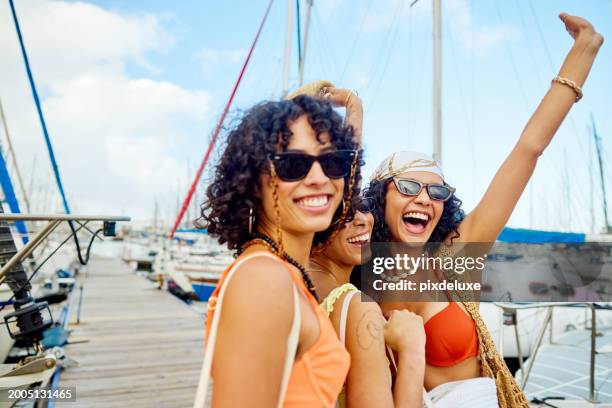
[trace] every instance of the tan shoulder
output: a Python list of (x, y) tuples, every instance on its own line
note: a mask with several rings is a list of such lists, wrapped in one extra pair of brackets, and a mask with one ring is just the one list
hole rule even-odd
[(287, 267), (282, 261), (268, 256), (250, 257), (239, 264), (236, 268), (231, 279), (227, 284), (224, 302), (230, 302), (259, 310), (263, 312), (278, 314), (277, 317), (288, 316), (292, 313), (293, 305), (292, 299), (293, 295), (293, 280)]
[(382, 320), (385, 320), (380, 307), (374, 300), (367, 295), (361, 292), (357, 293), (359, 294), (355, 294), (351, 300), (348, 313), (350, 319), (360, 318), (367, 314), (374, 317), (379, 315)]

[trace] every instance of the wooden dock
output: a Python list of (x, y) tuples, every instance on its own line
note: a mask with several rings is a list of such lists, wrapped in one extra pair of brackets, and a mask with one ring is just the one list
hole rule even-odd
[(76, 387), (76, 403), (55, 403), (59, 406), (74, 407), (191, 407), (194, 398), (203, 358), (204, 317), (166, 291), (157, 290), (152, 283), (134, 273), (121, 260), (97, 258), (91, 260), (86, 275), (77, 277), (84, 288), (80, 324), (75, 325), (79, 297), (78, 286), (75, 290), (71, 315), (71, 339), (88, 338), (89, 342), (66, 345), (66, 353), (69, 358), (76, 360), (79, 364), (63, 371), (60, 381), (61, 387)]

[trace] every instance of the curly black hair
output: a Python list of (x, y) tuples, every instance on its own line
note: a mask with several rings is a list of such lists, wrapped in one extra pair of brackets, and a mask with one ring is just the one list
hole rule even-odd
[[(344, 126), (342, 117), (336, 112), (328, 101), (304, 96), (299, 96), (291, 100), (269, 101), (260, 103), (247, 110), (228, 133), (224, 150), (215, 170), (214, 180), (208, 187), (206, 200), (201, 207), (201, 218), (198, 224), (207, 227), (210, 234), (216, 236), (220, 244), (226, 244), (230, 250), (239, 250), (241, 246), (252, 238), (248, 231), (248, 223), (250, 211), (256, 214), (261, 204), (259, 185), (260, 175), (270, 173), (269, 157), (280, 149), (285, 152), (292, 136), (289, 126), (301, 116), (306, 115), (310, 125), (316, 133), (318, 141), (321, 133), (329, 133), (331, 144), (338, 150), (343, 149), (358, 150), (358, 145), (353, 141), (353, 128)], [(361, 153), (359, 151), (353, 186), (353, 195), (357, 195), (360, 177)], [(315, 234), (314, 245), (323, 242), (330, 235), (331, 226), (328, 230)], [(348, 196), (349, 176), (345, 176), (344, 198)], [(342, 211), (342, 204), (334, 215), (332, 225), (339, 219)]]
[[(372, 204), (372, 213), (374, 217), (374, 225), (371, 242), (388, 242), (392, 240), (391, 234), (389, 228), (386, 223), (385, 216), (386, 198), (388, 186), (393, 179), (389, 178), (381, 181), (372, 181), (366, 189), (363, 194), (371, 199)], [(462, 201), (453, 194), (450, 199), (445, 202), (442, 214), (428, 241), (430, 243), (438, 243), (442, 242), (452, 233), (451, 240), (455, 238), (459, 237), (458, 226), (465, 217), (465, 214), (461, 207)]]
[[(385, 213), (387, 189), (393, 179), (389, 178), (381, 181), (372, 181), (361, 194), (369, 199), (369, 206), (374, 217), (374, 224), (371, 236), (371, 242), (391, 242), (392, 238), (390, 230), (386, 222)], [(458, 226), (465, 217), (465, 214), (461, 207), (462, 201), (453, 194), (450, 199), (445, 202), (441, 217), (427, 243), (428, 250), (435, 250), (446, 238), (450, 236), (452, 240), (459, 237)], [(358, 265), (354, 267), (350, 276), (350, 282), (360, 290), (364, 287), (372, 287), (372, 280), (376, 275), (371, 274), (372, 268), (372, 258), (362, 265)], [(378, 302), (383, 300), (375, 297), (382, 294), (380, 292), (367, 293)], [(378, 249), (381, 251), (388, 251), (388, 247)]]

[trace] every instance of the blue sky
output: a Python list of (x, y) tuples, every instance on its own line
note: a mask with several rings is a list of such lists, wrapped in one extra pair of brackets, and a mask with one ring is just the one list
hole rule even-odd
[[(230, 92), (267, 5), (267, 1), (118, 1), (62, 2), (37, 0), (30, 2), (16, 2), (35, 75), (43, 96), (43, 104), (69, 198), (80, 212), (125, 213), (139, 220), (151, 217), (156, 200), (164, 217), (173, 217), (207, 145), (208, 140)], [(509, 226), (580, 231), (591, 230), (591, 206), (595, 212), (595, 230), (603, 225), (599, 178), (594, 178), (593, 200), (589, 180), (592, 147), (588, 126), (591, 111), (604, 144), (606, 185), (612, 191), (611, 101), (612, 2), (603, 0), (565, 1), (521, 0), (443, 0), (443, 165), (448, 181), (456, 187), (468, 210), (474, 207), (496, 170), (518, 138), (523, 127), (573, 43), (557, 16), (561, 11), (584, 16), (607, 38), (584, 89), (586, 97), (576, 105), (540, 162), (535, 175), (511, 219)], [(431, 1), (421, 0), (411, 9), (407, 0), (314, 0), (304, 80), (328, 79), (340, 86), (357, 89), (365, 104), (366, 175), (392, 150), (407, 149), (431, 153), (431, 101), (432, 31)], [(0, 46), (7, 51), (1, 62), (0, 93), (13, 133), (24, 132), (16, 147), (26, 179), (32, 179), (33, 193), (49, 209), (60, 209), (50, 179), (42, 139), (6, 4), (0, 5)], [(262, 100), (281, 96), (287, 1), (276, 0), (236, 98), (233, 113)], [(294, 88), (298, 82), (296, 37), (293, 33), (290, 84)]]

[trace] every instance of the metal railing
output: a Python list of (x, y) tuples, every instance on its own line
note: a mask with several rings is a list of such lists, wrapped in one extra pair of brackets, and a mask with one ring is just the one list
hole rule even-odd
[(120, 216), (107, 216), (85, 215), (63, 214), (10, 214), (2, 213), (0, 216), (0, 221), (47, 221), (47, 224), (36, 233), (27, 244), (17, 251), (0, 270), (0, 278), (8, 272), (19, 262), (23, 261), (63, 222), (74, 221), (84, 227), (90, 222), (115, 222), (130, 221), (130, 217)]
[[(596, 346), (596, 338), (597, 334), (596, 327), (596, 309), (610, 309), (593, 302), (548, 302), (523, 304), (519, 303), (493, 302), (495, 305), (500, 308), (506, 313), (515, 313), (520, 310), (543, 308), (547, 308), (547, 312), (537, 337), (536, 345), (534, 350), (529, 357), (529, 363), (526, 372), (522, 362), (523, 360), (518, 332), (518, 318), (514, 321), (518, 358), (520, 363), (521, 377), (521, 388), (524, 390), (533, 367), (537, 353), (541, 346), (547, 326), (552, 322), (553, 308), (558, 307), (583, 307), (591, 309), (591, 343), (590, 356), (589, 379), (589, 402), (593, 403), (597, 403), (595, 396), (595, 368)], [(551, 343), (552, 341), (552, 331), (551, 333)]]

